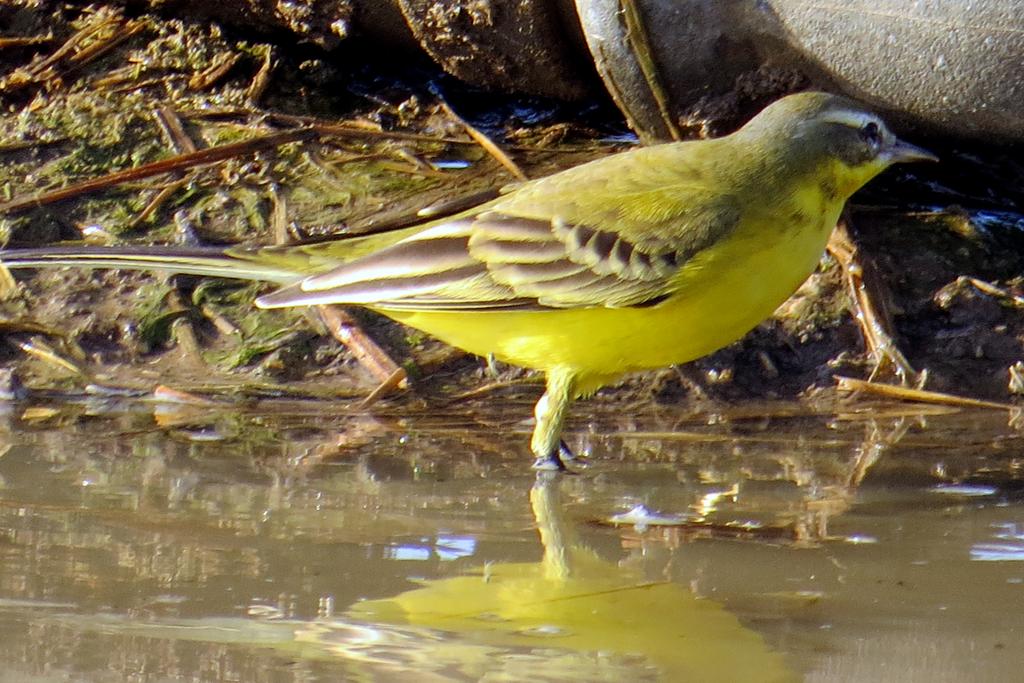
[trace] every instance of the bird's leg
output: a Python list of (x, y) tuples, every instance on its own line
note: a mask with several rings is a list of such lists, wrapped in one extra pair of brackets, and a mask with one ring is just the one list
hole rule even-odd
[(547, 375), (546, 391), (536, 404), (535, 411), (536, 422), (531, 441), (531, 449), (536, 457), (533, 467), (540, 470), (566, 470), (566, 461), (573, 458), (571, 451), (561, 438), (562, 427), (567, 410), (572, 400), (575, 381), (574, 373), (562, 370), (550, 370)]

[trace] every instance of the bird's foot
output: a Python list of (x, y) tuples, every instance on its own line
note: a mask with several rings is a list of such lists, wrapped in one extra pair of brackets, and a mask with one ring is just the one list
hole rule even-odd
[(583, 467), (587, 465), (587, 458), (575, 455), (565, 442), (564, 440), (560, 440), (558, 447), (545, 456), (538, 456), (531, 467), (535, 470), (542, 471), (555, 471), (573, 473), (573, 470), (568, 466), (573, 465), (579, 467)]

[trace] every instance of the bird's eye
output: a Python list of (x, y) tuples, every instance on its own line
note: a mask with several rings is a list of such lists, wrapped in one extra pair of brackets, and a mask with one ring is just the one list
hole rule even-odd
[(878, 123), (871, 121), (863, 126), (860, 131), (862, 138), (873, 147), (877, 147), (880, 145), (882, 136)]

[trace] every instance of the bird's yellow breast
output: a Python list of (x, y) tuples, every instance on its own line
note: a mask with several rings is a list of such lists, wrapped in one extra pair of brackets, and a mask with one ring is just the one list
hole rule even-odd
[(731, 235), (697, 255), (679, 271), (675, 293), (655, 306), (612, 308), (599, 307), (520, 311), (478, 311), (469, 316), (463, 312), (382, 310), (386, 315), (480, 356), (493, 355), (505, 362), (542, 370), (571, 369), (578, 375), (582, 394), (627, 372), (666, 366), (699, 358), (735, 341), (773, 313), (814, 270), (842, 207), (842, 200), (824, 196), (817, 184), (798, 188), (787, 198), (765, 197), (765, 205), (749, 208)]

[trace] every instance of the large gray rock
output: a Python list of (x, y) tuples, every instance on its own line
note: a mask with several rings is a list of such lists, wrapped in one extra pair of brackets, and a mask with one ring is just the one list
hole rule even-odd
[(796, 69), (818, 86), (846, 93), (896, 115), (955, 134), (1024, 140), (1024, 0), (847, 0), (830, 3), (805, 0), (576, 0), (577, 10), (596, 65), (611, 94), (640, 134), (649, 138), (673, 138), (674, 118), (702, 97), (726, 93), (740, 77), (767, 65)]
[(1024, 2), (1017, 0), (855, 0), (825, 4), (808, 0), (774, 0), (763, 4), (763, 12), (773, 15), (774, 28), (787, 36), (789, 45), (818, 72), (820, 78), (832, 80), (841, 90), (877, 106), (956, 133), (1024, 139)]

